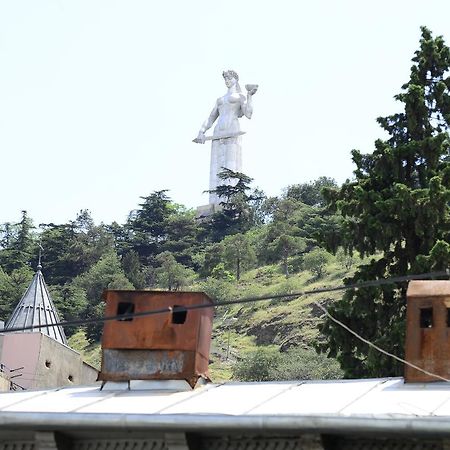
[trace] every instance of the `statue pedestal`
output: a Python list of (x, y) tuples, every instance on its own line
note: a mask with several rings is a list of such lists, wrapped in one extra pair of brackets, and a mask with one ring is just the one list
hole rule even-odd
[(220, 205), (216, 204), (207, 204), (209, 205), (205, 205), (197, 207), (196, 212), (196, 218), (200, 220), (205, 219), (209, 217), (215, 213), (220, 211), (224, 208)]

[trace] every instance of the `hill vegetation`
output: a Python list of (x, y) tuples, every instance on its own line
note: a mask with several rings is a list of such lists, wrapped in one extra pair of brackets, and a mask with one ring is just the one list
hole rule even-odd
[[(132, 289), (203, 290), (219, 303), (224, 300), (265, 295), (289, 293), (306, 288), (336, 283), (348, 269), (348, 258), (337, 259), (320, 246), (320, 231), (339, 226), (338, 217), (326, 211), (320, 192), (323, 186), (336, 187), (335, 181), (325, 178), (303, 185), (289, 186), (279, 198), (266, 198), (262, 192), (250, 189), (251, 179), (243, 174), (228, 171), (223, 174), (236, 180), (233, 186), (223, 185), (223, 209), (207, 219), (197, 219), (194, 212), (172, 202), (166, 191), (154, 192), (143, 198), (139, 208), (131, 212), (125, 224), (95, 225), (88, 211), (81, 211), (74, 221), (64, 224), (41, 224), (37, 229), (24, 210), (20, 223), (3, 225), (0, 258), (0, 315), (6, 320), (31, 279), (41, 245), (44, 274), (56, 306), (65, 320), (103, 317), (102, 291), (108, 288)], [(328, 366), (313, 348), (317, 335), (317, 310), (313, 316), (307, 299), (291, 301), (268, 301), (265, 305), (251, 304), (217, 308), (211, 370), (221, 378), (242, 377), (247, 379), (251, 376), (237, 362), (253, 358), (252, 351), (257, 351), (258, 359), (285, 366), (291, 358), (278, 358), (280, 351), (289, 353), (290, 349), (300, 347), (310, 356), (312, 366)], [(82, 351), (90, 362), (99, 364), (99, 340), (103, 324), (99, 323), (79, 328), (65, 328), (72, 346)], [(275, 376), (265, 373), (264, 378)], [(335, 363), (335, 373), (340, 373)]]
[[(390, 136), (386, 141), (377, 140), (373, 154), (351, 153), (356, 167), (353, 178), (339, 187), (332, 178), (322, 177), (313, 181), (287, 186), (279, 197), (267, 197), (262, 190), (251, 188), (252, 179), (244, 174), (224, 169), (221, 176), (233, 183), (220, 185), (217, 191), (223, 200), (221, 210), (207, 218), (198, 219), (195, 212), (175, 203), (164, 189), (142, 197), (138, 208), (131, 211), (125, 223), (95, 224), (88, 210), (82, 210), (73, 221), (63, 224), (40, 224), (37, 228), (24, 210), (19, 223), (5, 223), (0, 226), (0, 318), (7, 319), (31, 280), (41, 246), (44, 274), (54, 300), (64, 319), (102, 318), (103, 312), (102, 291), (107, 288), (132, 289), (203, 290), (219, 303), (225, 300), (267, 295), (287, 294), (341, 284), (448, 268), (450, 261), (450, 168), (448, 127), (450, 123), (450, 52), (441, 37), (433, 38), (430, 31), (423, 27), (419, 50), (414, 55), (410, 79), (396, 98), (402, 105), (401, 113), (377, 120)], [(323, 316), (313, 302), (319, 300), (340, 320), (386, 350), (402, 356), (406, 285), (351, 290), (343, 295), (335, 293), (217, 307), (213, 336), (212, 371), (216, 379), (249, 379), (323, 378), (398, 375), (403, 371), (398, 364), (375, 353), (364, 344), (351, 339), (347, 333)], [(91, 362), (99, 363), (98, 343), (102, 327), (99, 323), (66, 329), (71, 345), (83, 352)]]

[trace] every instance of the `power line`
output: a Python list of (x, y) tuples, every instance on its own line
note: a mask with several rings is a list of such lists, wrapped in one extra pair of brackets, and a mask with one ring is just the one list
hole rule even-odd
[(446, 382), (450, 382), (450, 379), (445, 378), (441, 376), (428, 371), (395, 355), (384, 350), (375, 344), (368, 340), (364, 338), (360, 335), (351, 329), (346, 325), (334, 317), (329, 313), (327, 309), (317, 302), (312, 302), (323, 311), (328, 318), (340, 326), (363, 342), (375, 349), (381, 353), (398, 361), (425, 374), (436, 378)]
[[(300, 291), (295, 293), (276, 294), (270, 295), (250, 297), (232, 300), (223, 301), (219, 303), (211, 304), (200, 304), (180, 306), (178, 310), (188, 311), (209, 308), (214, 308), (239, 304), (253, 303), (271, 300), (286, 300), (298, 297), (317, 294), (380, 286), (394, 284), (407, 281), (449, 276), (450, 272), (446, 271), (430, 272), (428, 273), (402, 276), (368, 281), (334, 287)], [(63, 326), (79, 326), (116, 320), (123, 320), (162, 314), (173, 313), (174, 309), (172, 306), (163, 308), (140, 312), (122, 314), (120, 315), (107, 316), (100, 318), (90, 318), (67, 321), (63, 321), (51, 324), (39, 325), (32, 325), (1, 330), (2, 333), (9, 333)]]
[[(375, 287), (403, 282), (412, 280), (416, 280), (446, 276), (450, 276), (450, 270), (445, 271), (395, 277), (384, 279), (374, 280), (347, 285), (328, 288), (322, 288), (291, 293), (266, 296), (249, 297), (241, 299), (225, 301), (217, 304), (200, 304), (183, 306), (178, 308), (184, 311), (233, 305), (278, 299), (286, 299), (316, 294), (371, 287)], [(46, 325), (29, 326), (20, 328), (11, 328), (7, 330), (2, 330), (3, 333), (22, 331), (37, 329), (48, 327), (82, 325), (90, 323), (95, 323), (139, 317), (171, 313), (175, 312), (173, 307), (168, 307), (137, 313), (133, 313), (81, 320), (67, 321)], [(379, 352), (431, 377), (439, 379), (446, 382), (450, 382), (450, 380), (437, 374), (430, 372), (391, 353), (386, 351), (370, 341), (364, 338), (346, 325), (331, 315), (325, 307), (317, 302), (313, 302), (328, 318), (366, 344), (375, 349)]]

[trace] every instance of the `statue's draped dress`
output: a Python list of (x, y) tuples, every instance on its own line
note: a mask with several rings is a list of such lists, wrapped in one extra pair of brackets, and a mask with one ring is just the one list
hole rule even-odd
[[(215, 190), (220, 185), (229, 184), (233, 183), (233, 180), (221, 180), (218, 176), (219, 172), (226, 168), (236, 172), (242, 172), (242, 157), (241, 136), (229, 138), (213, 140), (211, 146), (210, 181), (209, 190)], [(220, 119), (214, 130), (213, 137), (232, 135), (238, 133), (240, 129), (237, 115), (225, 129), (222, 125)], [(215, 193), (209, 193), (209, 204), (218, 205), (221, 200)], [(229, 100), (223, 96), (219, 101), (219, 114), (222, 107), (227, 108)]]
[[(236, 172), (242, 172), (242, 157), (241, 136), (237, 137), (212, 141), (211, 152), (210, 175), (210, 183), (209, 190), (211, 191), (216, 189), (218, 185), (231, 184), (232, 180), (221, 180), (218, 176), (218, 174), (224, 167)], [(209, 193), (209, 204), (219, 204), (221, 199), (214, 193)]]

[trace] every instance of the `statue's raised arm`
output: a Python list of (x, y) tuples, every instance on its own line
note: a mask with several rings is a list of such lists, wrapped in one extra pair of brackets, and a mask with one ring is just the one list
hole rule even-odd
[[(210, 191), (214, 191), (217, 187), (219, 182), (224, 185), (223, 180), (219, 180), (217, 175), (224, 167), (236, 172), (242, 172), (241, 139), (241, 135), (245, 133), (240, 130), (239, 118), (244, 116), (250, 119), (253, 113), (253, 103), (252, 98), (258, 89), (258, 85), (252, 84), (246, 85), (247, 95), (243, 94), (239, 84), (239, 75), (233, 70), (223, 71), (223, 75), (227, 89), (226, 94), (218, 99), (211, 113), (208, 118), (202, 125), (196, 138), (192, 142), (204, 144), (206, 140), (212, 140), (210, 175)], [(219, 204), (220, 200), (215, 193), (210, 193), (210, 204)], [(212, 127), (216, 122), (212, 136), (205, 137), (205, 132)]]
[(241, 108), (245, 116), (249, 119), (251, 119), (253, 111), (253, 106), (252, 97), (256, 92), (258, 88), (258, 85), (252, 84), (246, 84), (245, 87), (247, 91), (247, 96), (246, 100), (241, 106)]

